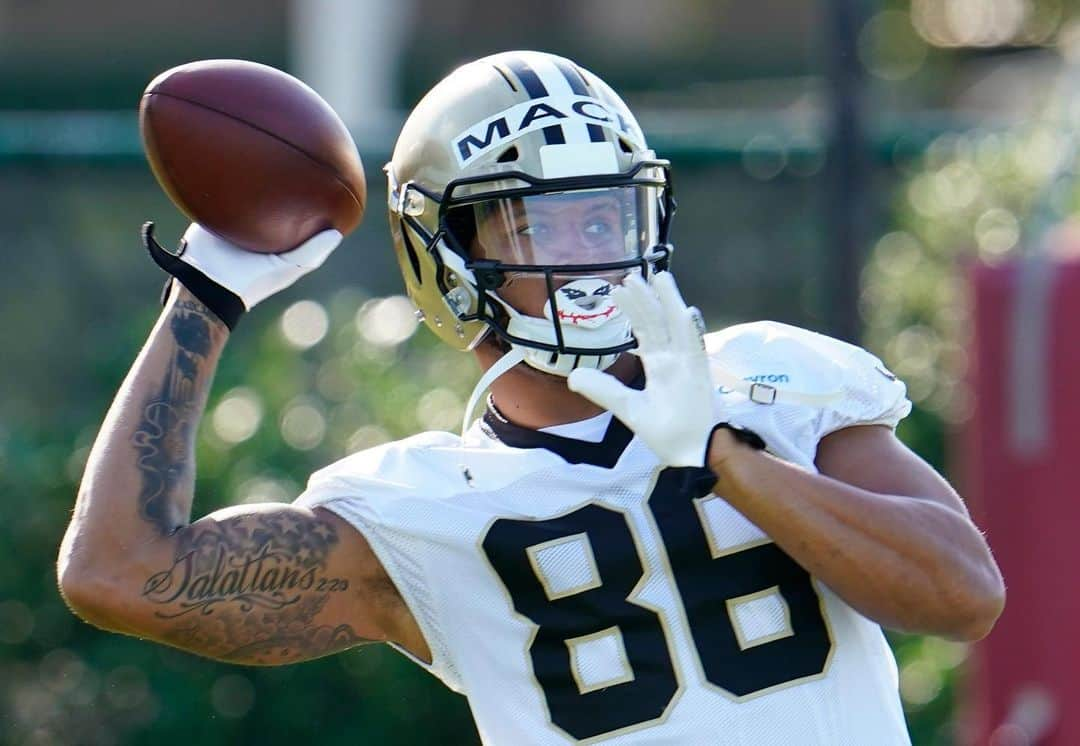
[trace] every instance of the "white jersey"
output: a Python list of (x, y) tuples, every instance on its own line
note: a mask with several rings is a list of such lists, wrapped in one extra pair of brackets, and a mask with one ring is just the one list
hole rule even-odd
[[(462, 438), (446, 433), (428, 433), (357, 453), (314, 474), (299, 504), (326, 507), (351, 523), (366, 537), (410, 607), (434, 655), (428, 669), (452, 689), (466, 695), (485, 744), (762, 744), (851, 746), (910, 744), (899, 700), (895, 662), (878, 625), (859, 614), (782, 552), (764, 533), (710, 490), (702, 469), (660, 467), (654, 454), (615, 418), (597, 443), (516, 427), (490, 411)], [(855, 424), (895, 425), (910, 409), (903, 386), (871, 354), (851, 345), (783, 324), (758, 321), (706, 336), (717, 382), (717, 416), (758, 432), (774, 454), (812, 470), (817, 443), (827, 433)]]

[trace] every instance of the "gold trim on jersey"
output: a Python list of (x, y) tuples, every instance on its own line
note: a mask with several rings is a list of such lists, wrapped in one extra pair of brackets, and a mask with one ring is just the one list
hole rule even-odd
[[(601, 689), (635, 680), (635, 675), (627, 656), (621, 630), (617, 624), (594, 633), (573, 638), (566, 639), (565, 643), (569, 649), (571, 673), (578, 687), (579, 693), (584, 694)], [(614, 677), (590, 684), (583, 681), (581, 674), (582, 667), (579, 658), (579, 647), (590, 642), (614, 636), (618, 652), (618, 662), (622, 668), (622, 673)]]
[[(541, 583), (548, 599), (552, 601), (601, 587), (602, 582), (589, 537), (585, 531), (575, 534), (551, 540), (527, 547), (526, 552), (534, 573)], [(571, 543), (582, 545), (590, 577), (589, 581), (560, 590), (553, 589), (552, 579), (544, 568), (538, 555), (546, 550), (553, 549)]]
[[(727, 612), (732, 624), (740, 649), (744, 650), (795, 635), (791, 622), (789, 606), (781, 593), (778, 584), (760, 591), (731, 598), (725, 600)], [(750, 638), (745, 637), (745, 632), (738, 618), (737, 607), (746, 603), (765, 598), (771, 596), (775, 597), (781, 606), (784, 618), (782, 630), (771, 634)]]
[(714, 534), (712, 524), (707, 515), (705, 505), (712, 500), (718, 500), (726, 504), (723, 498), (712, 494), (700, 498), (694, 498), (693, 503), (704, 531), (711, 555), (713, 559), (741, 552), (754, 547), (773, 543), (768, 537), (764, 536), (734, 545), (723, 547)]
[[(735, 696), (705, 680), (706, 685), (713, 688), (722, 693), (729, 699), (736, 702), (744, 702), (781, 691), (785, 689), (826, 678), (837, 651), (836, 637), (833, 630), (831, 621), (826, 609), (826, 599), (821, 590), (817, 586), (817, 581), (812, 575), (810, 581), (814, 591), (819, 600), (819, 607), (830, 643), (830, 650), (821, 672), (792, 680), (739, 697)], [(732, 619), (733, 626), (737, 629), (738, 625), (737, 621)]]

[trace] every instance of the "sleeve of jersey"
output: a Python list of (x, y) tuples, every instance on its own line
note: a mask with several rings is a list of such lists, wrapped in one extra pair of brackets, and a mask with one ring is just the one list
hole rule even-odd
[(296, 499), (295, 504), (307, 507), (321, 507), (333, 512), (356, 528), (365, 537), (412, 612), (425, 637), (432, 654), (431, 664), (416, 658), (397, 645), (393, 646), (455, 691), (462, 692), (462, 684), (443, 630), (429, 567), (430, 553), (422, 537), (409, 530), (408, 504), (415, 502), (416, 486), (408, 483), (408, 465), (402, 461), (402, 449), (391, 447), (377, 448), (350, 456), (312, 475), (305, 491)]
[(864, 425), (883, 425), (893, 428), (910, 413), (912, 405), (906, 394), (906, 385), (882, 363), (878, 357), (859, 347), (834, 339), (825, 337), (834, 347), (834, 359), (840, 363), (842, 387), (841, 395), (830, 405), (825, 408), (822, 419), (820, 436), (851, 426)]

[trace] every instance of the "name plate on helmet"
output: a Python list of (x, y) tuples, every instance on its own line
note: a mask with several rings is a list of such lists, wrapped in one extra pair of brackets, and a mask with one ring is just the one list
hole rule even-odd
[(596, 125), (617, 131), (640, 147), (645, 147), (632, 124), (623, 121), (617, 112), (612, 111), (600, 101), (587, 96), (549, 96), (544, 98), (525, 101), (509, 108), (470, 127), (453, 138), (453, 150), (461, 167), (466, 166), (494, 148), (501, 147), (530, 132), (552, 126), (561, 127), (565, 143), (590, 143), (587, 125)]

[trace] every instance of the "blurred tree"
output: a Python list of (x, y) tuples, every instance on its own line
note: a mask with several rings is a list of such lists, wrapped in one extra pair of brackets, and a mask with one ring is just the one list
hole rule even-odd
[[(385, 744), (477, 741), (465, 701), (387, 647), (373, 646), (287, 669), (251, 669), (220, 664), (152, 644), (99, 632), (73, 619), (56, 590), (53, 561), (94, 432), (62, 416), (44, 419), (41, 431), (21, 428), (0, 431), (0, 455), (5, 499), (0, 502), (0, 542), (7, 560), (0, 563), (0, 725), (4, 743), (142, 743), (197, 742), (203, 744), (290, 743), (317, 735), (322, 744), (353, 744), (360, 740)], [(437, 347), (429, 335), (416, 336), (411, 304), (402, 297), (368, 299), (351, 289), (334, 294), (327, 306), (303, 299), (236, 339), (220, 370), (198, 445), (199, 477), (195, 511), (198, 515), (231, 503), (293, 499), (309, 472), (354, 450), (427, 428), (457, 429), (462, 412), (462, 397), (475, 373), (470, 358)], [(88, 363), (87, 380), (119, 382), (150, 319), (145, 315), (129, 320), (124, 353)]]
[[(974, 260), (993, 263), (1037, 251), (1054, 250), (1064, 241), (1075, 246), (1076, 228), (1068, 217), (1076, 212), (1077, 140), (1070, 122), (1076, 109), (1077, 74), (1066, 67), (1062, 85), (1040, 91), (1047, 102), (1043, 110), (1015, 129), (979, 129), (937, 137), (922, 156), (905, 165), (906, 175), (896, 194), (891, 229), (878, 239), (863, 273), (862, 310), (869, 346), (882, 352), (886, 363), (907, 382), (916, 412), (899, 428), (903, 438), (940, 469), (949, 470), (947, 445), (956, 427), (964, 423), (971, 413), (972, 397), (965, 384), (970, 309), (965, 267)], [(915, 744), (948, 744), (959, 738), (949, 714), (967, 647), (927, 638), (898, 638), (894, 640), (901, 671), (901, 690)]]
[[(136, 640), (98, 632), (73, 619), (56, 593), (53, 562), (86, 454), (105, 406), (151, 323), (150, 288), (160, 280), (129, 239), (139, 220), (171, 211), (145, 172), (123, 166), (71, 162), (9, 166), (0, 174), (0, 239), (7, 247), (0, 332), (8, 343), (0, 379), (0, 607), (0, 741), (16, 743), (285, 743), (316, 736), (327, 743), (469, 743), (477, 739), (464, 702), (388, 648), (375, 646), (281, 670), (225, 666)], [(456, 429), (462, 403), (476, 371), (470, 358), (437, 348), (427, 333), (416, 334), (404, 304), (387, 296), (397, 284), (383, 229), (351, 237), (336, 255), (334, 272), (317, 274), (302, 290), (325, 303), (286, 293), (243, 322), (224, 359), (200, 438), (197, 513), (244, 500), (291, 500), (310, 471), (359, 448), (428, 428)], [(1062, 131), (1035, 124), (1023, 131), (980, 130), (938, 138), (923, 156), (874, 173), (888, 193), (901, 176), (893, 213), (863, 274), (862, 309), (869, 343), (908, 381), (917, 410), (900, 426), (903, 439), (942, 469), (947, 429), (965, 415), (963, 335), (966, 305), (957, 262), (974, 255), (992, 260), (1024, 249), (1023, 226), (1037, 192), (1062, 207), (1072, 206), (1071, 168), (1059, 188), (1044, 188), (1061, 159)], [(821, 159), (812, 140), (778, 139), (729, 111), (732, 129), (757, 134), (719, 166), (684, 144), (676, 168), (680, 201), (676, 264), (686, 292), (715, 323), (767, 316), (820, 328), (826, 302), (817, 234)], [(950, 72), (957, 60), (987, 57), (986, 44), (1049, 45), (1078, 11), (1059, 0), (996, 0), (992, 2), (896, 0), (884, 3), (860, 34), (860, 59), (872, 75), (891, 84), (875, 88), (875, 111), (951, 102)], [(761, 29), (725, 24), (741, 45), (674, 43), (692, 57), (666, 64), (692, 84), (651, 95), (704, 108), (744, 106), (775, 86), (711, 87), (732, 59), (759, 49), (758, 72), (804, 73), (810, 53), (798, 44), (762, 43)], [(952, 743), (952, 696), (967, 647), (929, 638), (893, 636), (913, 740), (918, 745)], [(612, 0), (588, 5), (560, 3), (561, 14), (636, 25), (640, 18)], [(420, 49), (408, 62), (418, 82), (442, 74), (455, 48)], [(622, 75), (646, 88), (656, 85), (656, 57), (624, 42), (617, 49), (640, 62)], [(739, 3), (684, 2), (683, 13), (695, 13), (753, 20)], [(771, 30), (782, 15), (791, 38), (804, 38), (806, 5), (791, 4), (797, 12), (762, 14)], [(283, 35), (272, 13), (271, 29), (250, 51), (272, 63), (281, 50), (264, 39)], [(567, 52), (587, 41), (587, 57), (606, 63), (614, 52), (576, 31)], [(29, 95), (23, 67), (10, 66), (1, 93)], [(146, 49), (159, 68), (189, 47), (179, 37), (163, 52)], [(96, 93), (58, 62), (65, 85), (77, 81), (89, 107)], [(812, 94), (791, 97), (791, 112), (813, 111)], [(787, 49), (787, 62), (774, 69), (761, 60), (775, 49)], [(236, 51), (236, 38), (214, 38), (202, 48)], [(108, 100), (127, 107), (133, 88), (125, 83)], [(492, 37), (468, 34), (478, 53), (491, 51)], [(21, 3), (39, 20), (49, 5)], [(717, 137), (716, 113), (708, 111), (705, 129)], [(163, 227), (162, 236), (179, 234), (179, 217)], [(687, 24), (697, 35), (724, 24)], [(373, 178), (372, 207), (386, 198)], [(517, 32), (533, 39), (536, 30), (525, 23)], [(450, 5), (432, 4), (435, 13), (452, 14)], [(145, 80), (125, 66), (121, 77)], [(628, 38), (612, 24), (615, 43)]]

